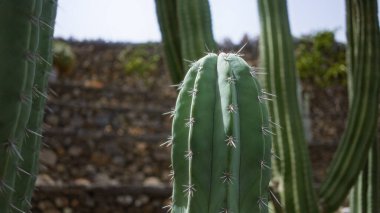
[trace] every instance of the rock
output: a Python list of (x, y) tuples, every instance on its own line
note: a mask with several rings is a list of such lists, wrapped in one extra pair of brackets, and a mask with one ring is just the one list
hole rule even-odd
[(143, 185), (146, 186), (164, 186), (164, 184), (156, 177), (148, 177), (144, 180)]
[(76, 157), (80, 156), (83, 150), (81, 147), (77, 146), (71, 146), (68, 151), (68, 152), (71, 156)]
[(77, 178), (79, 179), (75, 179), (74, 182), (75, 185), (83, 186), (87, 186), (86, 187), (91, 185), (91, 183), (88, 179), (82, 178)]
[(94, 183), (97, 185), (103, 186), (112, 185), (117, 185), (120, 183), (117, 180), (113, 179), (112, 179), (107, 175), (109, 174), (101, 173), (99, 174), (97, 174), (94, 179)]
[(38, 175), (37, 178), (36, 182), (36, 186), (54, 186), (55, 184), (55, 182), (49, 175), (45, 174), (40, 174), (42, 175)]
[(51, 150), (47, 149), (43, 149), (40, 153), (40, 159), (41, 163), (48, 166), (52, 166), (56, 165), (57, 159), (57, 155)]

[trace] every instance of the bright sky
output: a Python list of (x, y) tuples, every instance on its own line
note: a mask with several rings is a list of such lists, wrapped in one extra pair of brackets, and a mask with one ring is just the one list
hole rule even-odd
[[(161, 37), (156, 17), (154, 0), (60, 0), (59, 3), (55, 34), (56, 37), (71, 38), (80, 40), (85, 39), (100, 39), (108, 41), (139, 42), (156, 41), (160, 41)], [(345, 41), (345, 23), (344, 0), (288, 0), (288, 7), (293, 35), (298, 36), (322, 30), (336, 30), (337, 39), (341, 41)], [(219, 42), (223, 41), (225, 38), (229, 38), (236, 43), (240, 41), (244, 34), (248, 34), (251, 38), (259, 34), (259, 21), (256, 0), (209, 0), (211, 5), (211, 10), (213, 21), (213, 30), (215, 38)]]

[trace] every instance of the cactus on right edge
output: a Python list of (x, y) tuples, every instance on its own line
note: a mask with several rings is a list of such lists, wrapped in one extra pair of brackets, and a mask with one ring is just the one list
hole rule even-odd
[(266, 102), (271, 95), (262, 90), (256, 78), (255, 71), (241, 58), (235, 54), (222, 53), (218, 55), (210, 53), (193, 64), (187, 73), (178, 96), (175, 108), (172, 113), (174, 117), (172, 132), (172, 137), (165, 143), (172, 146), (173, 188), (171, 211), (175, 213), (207, 213), (223, 212), (246, 213), (251, 212), (268, 213), (268, 187), (271, 174), (271, 144), (272, 124), (269, 120)]
[(282, 203), (286, 212), (290, 213), (325, 212), (333, 212), (340, 206), (347, 196), (349, 191), (354, 184), (368, 157), (369, 150), (375, 139), (378, 119), (380, 54), (380, 37), (377, 13), (377, 0), (346, 0), (348, 45), (349, 83), (350, 104), (346, 127), (337, 151), (327, 173), (326, 179), (321, 185), (317, 202), (312, 184), (310, 168), (297, 98), (297, 79), (295, 75), (293, 42), (290, 31), (285, 0), (258, 0), (262, 27), (261, 45), (262, 62), (268, 73), (267, 84), (269, 91), (277, 94), (277, 101), (270, 106), (274, 120), (284, 128), (276, 132), (275, 143), (275, 151), (282, 161), (275, 161), (275, 172), (280, 178), (280, 188), (284, 190), (281, 194)]

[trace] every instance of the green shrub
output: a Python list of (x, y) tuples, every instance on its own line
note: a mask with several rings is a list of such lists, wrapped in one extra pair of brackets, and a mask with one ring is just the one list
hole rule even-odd
[(130, 46), (126, 48), (120, 52), (118, 58), (123, 67), (126, 74), (138, 74), (144, 76), (148, 73), (152, 72), (158, 68), (158, 63), (160, 60), (159, 46), (154, 44), (144, 44), (146, 45)]
[(342, 84), (346, 84), (347, 80), (346, 76), (347, 70), (345, 62), (345, 46), (337, 42), (334, 37), (334, 33), (329, 31), (324, 31), (314, 34), (316, 35), (302, 37), (298, 40), (296, 50), (296, 66), (301, 79), (309, 81), (323, 87), (329, 86), (336, 83)]

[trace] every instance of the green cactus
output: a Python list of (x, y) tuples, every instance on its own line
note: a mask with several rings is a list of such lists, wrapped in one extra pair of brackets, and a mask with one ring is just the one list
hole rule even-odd
[(11, 202), (12, 193), (14, 190), (16, 171), (18, 161), (22, 159), (20, 151), (24, 137), (32, 103), (31, 93), (36, 59), (36, 42), (38, 34), (36, 27), (38, 27), (39, 13), (36, 8), (38, 8), (38, 1), (30, 0), (17, 0), (11, 1), (1, 1), (0, 14), (0, 25), (4, 30), (0, 31), (0, 57), (2, 61), (0, 64), (0, 78), (2, 82), (0, 85), (0, 107), (2, 110), (0, 113), (0, 212), (5, 213), (9, 213), (14, 206)]
[[(19, 212), (24, 212), (29, 208), (30, 198), (33, 186), (36, 174), (35, 172), (38, 159), (38, 150), (31, 147), (34, 140), (40, 141), (40, 126), (42, 122), (42, 115), (37, 115), (36, 110), (42, 113), (44, 100), (34, 98), (36, 94), (43, 95), (44, 92), (42, 84), (46, 84), (42, 76), (46, 75), (44, 67), (49, 65), (49, 58), (46, 54), (47, 43), (51, 41), (52, 34), (47, 38), (43, 29), (48, 28), (50, 32), (52, 28), (50, 20), (45, 20), (41, 15), (42, 9), (53, 2), (46, 0), (19, 0), (9, 1), (1, 1), (0, 14), (0, 26), (4, 29), (8, 29), (0, 32), (0, 57), (3, 61), (0, 64), (0, 77), (3, 81), (0, 85), (0, 107), (2, 110), (0, 113), (0, 213)], [(31, 167), (25, 167), (28, 163)], [(22, 190), (29, 191), (24, 193)]]
[(160, 26), (166, 60), (171, 76), (173, 82), (178, 83), (183, 80), (187, 69), (187, 64), (182, 61), (184, 60), (193, 61), (203, 56), (205, 52), (216, 50), (217, 46), (213, 38), (211, 16), (208, 0), (196, 0), (192, 1), (182, 0), (156, 0), (156, 7), (158, 22)]
[(47, 82), (51, 71), (52, 55), (52, 43), (54, 24), (56, 14), (57, 4), (56, 0), (43, 0), (42, 11), (40, 19), (40, 26), (39, 43), (37, 51), (40, 59), (37, 62), (35, 76), (33, 84), (33, 100), (31, 112), (27, 127), (27, 136), (22, 146), (21, 153), (23, 160), (18, 164), (19, 171), (16, 177), (15, 192), (13, 196), (13, 205), (18, 209), (27, 212), (30, 207), (31, 198), (38, 170), (39, 152), (41, 144), (42, 130), (41, 128), (42, 124), (45, 104), (47, 96)]
[(378, 213), (380, 206), (379, 200), (380, 198), (380, 145), (379, 141), (374, 141), (373, 145), (371, 148), (366, 165), (360, 175), (357, 182), (352, 191), (350, 195), (350, 209), (352, 213)]
[(267, 206), (268, 198), (268, 187), (271, 174), (271, 127), (265, 102), (270, 95), (261, 89), (255, 75), (255, 71), (241, 58), (235, 54), (228, 54), (222, 53), (218, 55), (210, 53), (193, 64), (187, 73), (180, 91), (173, 114), (174, 118), (171, 138), (165, 143), (172, 145), (173, 189), (171, 212), (268, 212)]
[(295, 62), (292, 39), (287, 14), (287, 6), (285, 0), (276, 0), (272, 1), (262, 0), (258, 0), (262, 32), (260, 39), (260, 46), (261, 66), (267, 71), (267, 77), (266, 82), (269, 91), (277, 95), (277, 99), (269, 105), (271, 114), (274, 121), (283, 127), (277, 130), (274, 139), (274, 149), (279, 159), (274, 160), (274, 174), (281, 184), (283, 189), (280, 193), (286, 212), (299, 213), (314, 212), (318, 212), (318, 207), (315, 194), (312, 185), (310, 162), (305, 138), (301, 116), (298, 93), (298, 77), (295, 71)]
[(354, 184), (368, 157), (369, 150), (376, 138), (378, 114), (379, 93), (380, 47), (380, 37), (379, 24), (377, 14), (377, 0), (346, 0), (347, 20), (348, 53), (347, 53), (349, 73), (349, 97), (350, 105), (346, 128), (335, 156), (329, 168), (327, 178), (322, 184), (320, 191), (320, 197), (321, 203), (326, 210), (332, 211), (339, 207), (346, 197), (349, 191)]
[(304, 213), (309, 212), (333, 212), (341, 205), (365, 164), (369, 149), (376, 135), (376, 130), (378, 114), (379, 70), (380, 66), (379, 27), (377, 15), (377, 0), (346, 0), (347, 4), (348, 51), (350, 107), (347, 125), (336, 153), (329, 169), (326, 180), (322, 183), (319, 193), (319, 203), (317, 203), (311, 183), (310, 167), (297, 99), (297, 79), (295, 75), (293, 49), (286, 8), (286, 0), (277, 0), (273, 1), (259, 0), (259, 6), (263, 37), (261, 37), (263, 64), (268, 71), (267, 85), (270, 91), (276, 93), (278, 101), (269, 107), (274, 114), (274, 120), (284, 127), (281, 132), (276, 132), (275, 152), (283, 161), (275, 161), (275, 172), (280, 178), (284, 186), (281, 195), (286, 212)]

